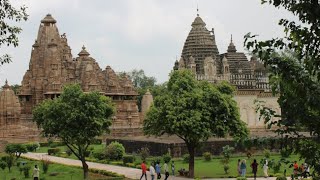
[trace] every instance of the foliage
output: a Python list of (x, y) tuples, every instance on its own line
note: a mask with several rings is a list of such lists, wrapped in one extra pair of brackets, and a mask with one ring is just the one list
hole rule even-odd
[(95, 159), (102, 160), (106, 158), (104, 153), (102, 152), (93, 152), (92, 155)]
[[(278, 102), (281, 108), (281, 115), (276, 113), (275, 110), (265, 106), (260, 106), (260, 113), (268, 124), (278, 126), (277, 133), (285, 139), (286, 145), (290, 146), (295, 152), (300, 154), (302, 158), (306, 159), (311, 165), (310, 169), (315, 170), (316, 175), (320, 175), (320, 165), (318, 161), (320, 154), (319, 133), (320, 135), (320, 106), (319, 102), (320, 98), (320, 52), (320, 29), (319, 25), (320, 19), (319, 13), (320, 9), (319, 1), (315, 0), (309, 1), (263, 0), (262, 3), (268, 3), (280, 9), (283, 8), (297, 18), (287, 19), (280, 19), (279, 24), (284, 27), (285, 36), (263, 41), (258, 41), (255, 35), (247, 34), (245, 37), (245, 46), (249, 49), (262, 60), (264, 64), (270, 67), (270, 81), (273, 92), (279, 94)], [(303, 138), (303, 131), (307, 132), (315, 138)], [(276, 121), (273, 117), (279, 118)]]
[(29, 144), (25, 144), (27, 151), (32, 152), (36, 151), (36, 148), (37, 150), (40, 146), (40, 144), (38, 143), (27, 143)]
[(230, 172), (228, 171), (230, 167), (229, 168), (229, 163), (231, 154), (234, 150), (234, 148), (229, 146), (230, 145), (227, 145), (223, 147), (222, 150), (223, 160), (222, 158), (221, 162), (223, 165), (224, 170), (225, 174), (227, 174)]
[(211, 161), (212, 157), (212, 154), (209, 152), (204, 152), (203, 155), (204, 160), (207, 161)]
[[(26, 12), (26, 8), (25, 6), (17, 7), (12, 6), (9, 0), (1, 0), (0, 9), (1, 12), (0, 17), (1, 30), (0, 31), (0, 48), (3, 44), (8, 46), (12, 45), (15, 47), (17, 47), (19, 43), (18, 36), (17, 36), (22, 30), (20, 27), (12, 25), (12, 22), (16, 22), (25, 21), (27, 20), (28, 16)], [(5, 54), (0, 57), (0, 66), (11, 61), (11, 57), (7, 54)]]
[(165, 163), (169, 163), (171, 160), (171, 156), (168, 152), (166, 155), (165, 153), (162, 157), (162, 158)]
[(61, 149), (59, 148), (49, 148), (48, 151), (48, 155), (56, 155), (61, 152)]
[(270, 161), (269, 160), (268, 166), (273, 169), (273, 170), (275, 174), (280, 172), (281, 165), (281, 161), (279, 161), (281, 160), (277, 161), (273, 159)]
[(149, 148), (147, 147), (142, 147), (139, 152), (140, 155), (142, 160), (146, 160), (147, 156), (148, 158), (150, 154)]
[(8, 154), (14, 156), (12, 155), (16, 156), (16, 159), (20, 158), (21, 154), (23, 153), (27, 153), (27, 150), (25, 145), (21, 144), (7, 144), (5, 148), (5, 152)]
[(190, 155), (188, 154), (184, 154), (183, 157), (183, 161), (184, 163), (188, 163), (190, 159)]
[(11, 172), (11, 168), (14, 164), (15, 160), (13, 155), (6, 155), (8, 156), (4, 156), (0, 159), (5, 162), (7, 167), (8, 167), (9, 171), (10, 172)]
[(225, 164), (223, 165), (225, 174), (228, 174), (229, 172), (230, 167), (229, 164)]
[(0, 161), (0, 167), (3, 171), (7, 166), (7, 163), (5, 161), (1, 160)]
[[(226, 94), (219, 91), (217, 87), (207, 82), (198, 81), (194, 78), (194, 74), (188, 70), (177, 70), (170, 75), (170, 79), (162, 94), (154, 98), (154, 105), (150, 108), (144, 121), (144, 133), (147, 135), (153, 135), (160, 136), (164, 134), (172, 135), (176, 135), (182, 139), (186, 144), (190, 155), (189, 168), (190, 177), (194, 177), (194, 154), (195, 148), (199, 146), (210, 137), (214, 136), (219, 137), (225, 137), (227, 134), (233, 136), (236, 140), (247, 136), (248, 132), (246, 128), (245, 123), (240, 120), (239, 110), (235, 101), (230, 94)], [(225, 87), (221, 89), (232, 89), (230, 85), (224, 84), (219, 85)]]
[(50, 163), (51, 164), (50, 160), (46, 159), (42, 159), (41, 161), (42, 167), (42, 169), (45, 175), (48, 171)]
[(30, 176), (30, 172), (31, 166), (27, 165), (26, 165), (22, 167), (23, 173), (25, 178), (29, 178)]
[(70, 149), (77, 158), (82, 162), (84, 173), (84, 177), (87, 178), (88, 174), (88, 166), (86, 163), (86, 157), (85, 157), (87, 149), (91, 143), (96, 137), (101, 135), (105, 132), (109, 132), (109, 127), (111, 124), (111, 117), (114, 112), (114, 108), (110, 98), (101, 95), (97, 92), (83, 93), (79, 84), (71, 84), (64, 87), (62, 94), (59, 97), (52, 100), (45, 100), (34, 108), (33, 113), (33, 119), (42, 130), (44, 137), (55, 137), (61, 139)]
[(286, 180), (288, 179), (284, 176), (278, 176), (277, 175), (276, 180)]
[(71, 152), (70, 148), (66, 147), (65, 151), (68, 156), (72, 155), (72, 150)]
[(111, 142), (107, 147), (106, 145), (106, 148), (104, 152), (105, 155), (108, 159), (113, 160), (121, 160), (124, 154), (125, 154), (125, 150), (124, 146), (120, 143), (116, 141)]
[(93, 140), (92, 144), (102, 144), (102, 139), (97, 139), (97, 138)]
[(131, 155), (124, 155), (122, 159), (123, 160), (123, 164), (132, 163), (134, 163), (135, 159), (135, 156)]
[(271, 153), (270, 150), (266, 149), (264, 149), (263, 153), (265, 158), (268, 158), (266, 159), (270, 158)]

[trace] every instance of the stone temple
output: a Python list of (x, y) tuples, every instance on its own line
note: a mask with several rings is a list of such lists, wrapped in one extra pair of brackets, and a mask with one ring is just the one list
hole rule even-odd
[(268, 72), (264, 65), (253, 56), (249, 61), (243, 52), (238, 52), (234, 44), (231, 35), (231, 40), (226, 52), (221, 54), (219, 52), (215, 39), (214, 28), (210, 31), (206, 28), (206, 24), (198, 14), (191, 25), (192, 27), (184, 44), (180, 60), (176, 60), (173, 70), (184, 69), (184, 68), (189, 69), (193, 72), (198, 80), (206, 80), (212, 83), (217, 83), (221, 81), (227, 81), (236, 87), (237, 91), (236, 92), (235, 99), (237, 102), (240, 109), (241, 119), (247, 123), (250, 130), (258, 132), (265, 128), (264, 120), (259, 120), (259, 114), (256, 113), (254, 101), (264, 101), (266, 106), (272, 108), (280, 114), (280, 109), (277, 102), (277, 98), (272, 95), (269, 85), (268, 78)]
[(77, 57), (73, 57), (65, 34), (60, 35), (56, 25), (56, 21), (49, 13), (45, 18), (41, 20), (37, 37), (32, 47), (29, 69), (24, 74), (20, 90), (17, 97), (10, 88), (7, 82), (0, 94), (0, 139), (30, 139), (39, 136), (39, 132), (32, 120), (32, 109), (39, 103), (46, 99), (52, 99), (59, 96), (64, 85), (72, 83), (79, 83), (84, 92), (97, 91), (106, 96), (111, 97), (116, 106), (116, 113), (112, 119), (111, 134), (117, 136), (129, 136), (142, 134), (141, 121), (136, 102), (137, 93), (133, 87), (131, 80), (126, 76), (119, 77), (109, 65), (103, 71), (93, 57), (90, 57), (89, 52), (83, 46)]

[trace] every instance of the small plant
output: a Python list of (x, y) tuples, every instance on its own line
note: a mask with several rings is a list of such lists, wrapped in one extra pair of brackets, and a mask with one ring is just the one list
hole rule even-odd
[(43, 159), (41, 160), (42, 166), (42, 167), (44, 174), (46, 174), (49, 168), (49, 165), (52, 163), (47, 159)]
[(92, 156), (96, 159), (101, 160), (105, 159), (105, 157), (104, 153), (100, 152), (95, 152), (91, 154), (93, 155)]
[(58, 155), (56, 154), (60, 153), (61, 150), (58, 148), (52, 148), (48, 149), (48, 155)]
[(270, 150), (266, 149), (264, 149), (263, 154), (264, 152), (264, 157), (268, 159), (269, 157), (270, 159), (271, 152), (270, 154)]
[(224, 170), (225, 174), (228, 174), (229, 172), (230, 167), (229, 164), (224, 164)]
[(106, 147), (106, 148), (104, 152), (105, 155), (108, 159), (113, 160), (121, 160), (125, 152), (125, 150), (124, 146), (120, 143), (116, 141), (112, 142)]
[(140, 150), (139, 154), (140, 154), (142, 160), (145, 161), (146, 159), (150, 154), (149, 148), (147, 147), (142, 147)]
[(29, 166), (24, 166), (23, 168), (22, 166), (23, 173), (25, 177), (25, 178), (29, 178), (30, 176), (30, 171), (31, 167)]
[(132, 155), (127, 155), (123, 156), (123, 164), (132, 163), (134, 163), (135, 159), (136, 158)]
[(211, 161), (212, 157), (212, 154), (209, 152), (205, 152), (204, 154), (203, 152), (203, 157), (205, 161)]
[(165, 154), (162, 156), (162, 158), (165, 163), (169, 163), (171, 161), (171, 157), (169, 153)]
[(0, 167), (3, 171), (7, 166), (6, 162), (5, 162), (1, 160), (0, 161)]
[(184, 163), (188, 163), (190, 158), (190, 155), (188, 154), (184, 154), (183, 157), (183, 161)]
[(36, 151), (40, 146), (40, 144), (38, 143), (27, 143), (29, 144), (25, 144), (25, 146), (27, 150), (27, 151), (32, 152)]

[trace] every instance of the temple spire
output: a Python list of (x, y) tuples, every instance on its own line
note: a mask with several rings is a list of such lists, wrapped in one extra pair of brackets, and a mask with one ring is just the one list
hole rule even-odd
[(232, 33), (231, 35), (231, 40), (229, 45), (228, 48), (227, 52), (236, 52), (237, 51), (235, 46), (233, 42)]
[(198, 3), (197, 1), (197, 16), (199, 16), (199, 12)]

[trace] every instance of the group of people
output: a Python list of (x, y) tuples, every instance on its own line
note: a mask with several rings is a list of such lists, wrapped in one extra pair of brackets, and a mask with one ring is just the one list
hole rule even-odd
[[(246, 168), (247, 170), (246, 160), (244, 159), (242, 160), (238, 159), (238, 165), (237, 167), (238, 175), (241, 176), (245, 177), (246, 175)], [(254, 159), (250, 166), (251, 166), (253, 175), (254, 175), (254, 179), (256, 179), (256, 177), (258, 169), (258, 165), (259, 165), (256, 160), (257, 159)], [(266, 159), (265, 162), (263, 166), (264, 177), (268, 177), (268, 162)]]
[(294, 176), (298, 176), (301, 175), (301, 177), (308, 178), (306, 177), (310, 176), (310, 168), (307, 163), (302, 163), (300, 167), (299, 166), (297, 162), (298, 161), (294, 161), (293, 168), (293, 174)]
[[(159, 162), (152, 162), (149, 168), (150, 173), (151, 177), (151, 180), (154, 180), (156, 175), (157, 179), (161, 179), (161, 169), (162, 167)], [(140, 180), (144, 177), (145, 177), (145, 180), (147, 180), (147, 173), (146, 175), (147, 170), (147, 166), (144, 160), (141, 165), (142, 173)], [(167, 180), (169, 176), (169, 167), (167, 163), (165, 162), (163, 165), (163, 167), (165, 175), (165, 180)], [(171, 170), (173, 177), (175, 173), (175, 165), (173, 160), (171, 163)]]

